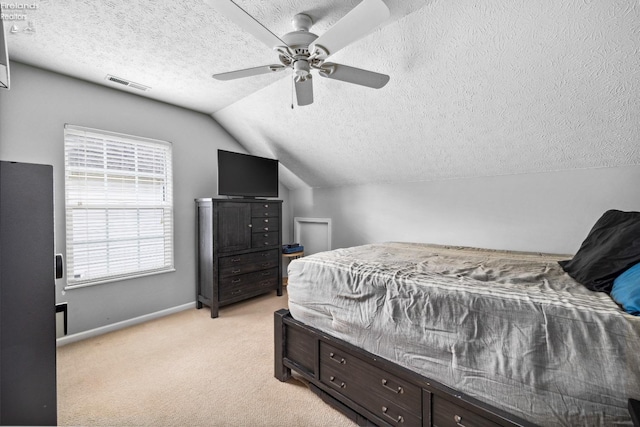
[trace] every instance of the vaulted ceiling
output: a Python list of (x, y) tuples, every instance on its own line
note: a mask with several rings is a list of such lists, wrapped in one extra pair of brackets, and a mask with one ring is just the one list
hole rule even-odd
[[(292, 79), (289, 71), (230, 81), (213, 80), (211, 74), (276, 63), (276, 54), (204, 1), (36, 0), (34, 9), (2, 11), (22, 14), (28, 19), (5, 21), (10, 59), (213, 115), (212, 116), (251, 153), (281, 160), (282, 181), (291, 188), (354, 185), (376, 182), (403, 182), (640, 164), (640, 2), (636, 0), (422, 0), (385, 0), (391, 16), (371, 33), (330, 57), (332, 61), (389, 75), (390, 83), (378, 90), (323, 78), (314, 78), (314, 104), (292, 108)], [(236, 0), (237, 4), (279, 37), (290, 30), (293, 15), (306, 12), (314, 22), (311, 32), (321, 35), (358, 4), (360, 0)], [(107, 73), (151, 88), (144, 92), (106, 80)]]

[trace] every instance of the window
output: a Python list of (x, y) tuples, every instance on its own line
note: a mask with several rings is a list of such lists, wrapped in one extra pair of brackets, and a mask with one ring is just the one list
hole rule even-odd
[(172, 145), (167, 142), (68, 125), (64, 129), (65, 151), (65, 187), (67, 266), (67, 287), (72, 288), (169, 271), (173, 271), (173, 212), (172, 189)]

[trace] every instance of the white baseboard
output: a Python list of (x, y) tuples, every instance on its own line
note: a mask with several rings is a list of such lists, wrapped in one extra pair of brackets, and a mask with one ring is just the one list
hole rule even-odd
[(193, 302), (162, 310), (152, 313), (115, 323), (97, 328), (66, 336), (55, 339), (58, 347), (75, 342), (111, 332), (138, 324), (193, 308), (195, 308), (195, 302)]

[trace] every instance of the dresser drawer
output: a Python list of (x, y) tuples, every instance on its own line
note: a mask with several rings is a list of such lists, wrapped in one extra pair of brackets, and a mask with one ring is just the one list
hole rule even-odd
[(226, 257), (224, 264), (222, 257), (220, 260), (219, 273), (219, 277), (222, 278), (254, 272), (256, 271), (278, 267), (280, 252), (276, 249), (262, 252), (245, 254), (235, 257)]
[(253, 232), (274, 231), (279, 231), (280, 219), (279, 217), (256, 217), (251, 219), (252, 229)]
[(251, 214), (252, 217), (279, 217), (279, 203), (260, 202), (262, 203), (252, 203)]
[[(240, 255), (220, 257), (219, 260), (218, 267), (221, 273), (225, 269), (225, 275), (228, 275), (227, 270), (232, 270), (240, 266), (250, 264), (256, 264), (259, 266), (263, 263), (279, 262), (280, 252), (277, 248), (265, 251), (241, 254)], [(267, 267), (260, 267), (256, 269), (269, 268)], [(233, 274), (241, 274), (239, 273), (230, 273)]]
[(463, 408), (454, 403), (439, 396), (432, 396), (433, 406), (432, 414), (434, 427), (495, 427), (500, 425), (469, 410)]
[(345, 396), (359, 401), (361, 405), (382, 419), (392, 424), (399, 424), (405, 426), (422, 425), (421, 405), (422, 401), (421, 388), (375, 367), (360, 359), (323, 342), (322, 341), (320, 353), (320, 380)]
[(272, 259), (270, 260), (262, 260), (256, 263), (244, 264), (222, 268), (219, 272), (219, 277), (222, 278), (239, 275), (272, 268), (278, 266), (279, 261), (276, 259)]
[(278, 284), (278, 268), (272, 268), (272, 269), (220, 279), (219, 284), (219, 293), (218, 297), (220, 301), (243, 297), (242, 296), (260, 293), (269, 289), (275, 289)]
[(258, 248), (279, 245), (279, 239), (280, 233), (276, 231), (274, 232), (268, 232), (252, 233), (252, 248)]

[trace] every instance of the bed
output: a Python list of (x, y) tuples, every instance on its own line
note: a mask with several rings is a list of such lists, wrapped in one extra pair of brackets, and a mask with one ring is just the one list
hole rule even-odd
[[(317, 393), (359, 422), (386, 425), (443, 425), (460, 426), (481, 425), (633, 425), (629, 409), (640, 396), (640, 318), (624, 312), (606, 292), (594, 292), (573, 279), (557, 262), (568, 256), (410, 243), (388, 242), (327, 251), (290, 262), (288, 283), (289, 309), (276, 313), (276, 377), (285, 381), (292, 370), (303, 376)], [(382, 394), (390, 389), (392, 397)]]

